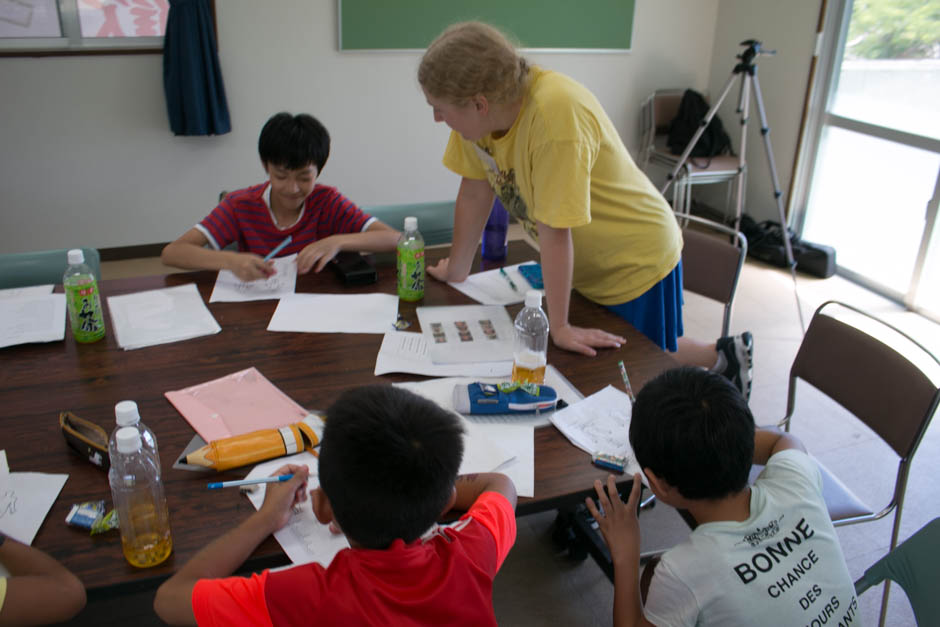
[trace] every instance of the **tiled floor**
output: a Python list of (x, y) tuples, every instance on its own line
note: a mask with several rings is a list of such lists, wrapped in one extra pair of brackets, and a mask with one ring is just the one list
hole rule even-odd
[[(552, 513), (520, 518), (518, 541), (495, 582), (494, 603), (501, 626), (562, 625), (574, 626), (611, 624), (612, 586), (591, 560), (576, 562), (556, 550), (551, 541)], [(784, 415), (788, 371), (802, 336), (791, 277), (787, 272), (749, 261), (741, 277), (732, 325), (733, 331), (751, 330), (755, 339), (755, 377), (751, 405), (758, 423), (771, 424)], [(809, 449), (854, 489), (887, 502), (896, 465), (891, 452), (875, 440), (871, 433), (852, 424), (810, 390), (801, 390), (802, 405), (792, 431), (803, 438)], [(843, 300), (896, 323), (940, 355), (940, 327), (840, 278), (814, 279), (799, 275), (798, 291), (807, 323), (816, 305), (830, 298)], [(935, 422), (928, 431), (912, 464), (901, 530), (902, 540), (940, 514), (940, 422)], [(877, 522), (840, 528), (838, 532), (852, 577), (859, 577), (864, 569), (887, 551), (892, 522), (890, 517)], [(688, 532), (674, 510), (661, 504), (641, 514), (644, 550), (665, 548), (681, 539)], [(715, 336), (720, 326), (720, 306), (690, 293), (684, 310), (687, 335), (703, 339)], [(104, 278), (167, 272), (157, 259), (102, 263)], [(914, 625), (914, 619), (902, 590), (893, 586), (887, 625)], [(867, 591), (860, 599), (862, 624), (876, 625), (881, 595), (880, 588)], [(132, 600), (142, 607), (138, 625), (160, 624), (149, 615), (148, 595), (139, 595)], [(89, 618), (92, 612), (100, 618), (115, 604), (101, 605), (98, 613), (92, 606), (82, 615)], [(126, 608), (117, 608), (125, 618), (113, 623), (97, 621), (93, 624), (122, 624), (127, 618)]]

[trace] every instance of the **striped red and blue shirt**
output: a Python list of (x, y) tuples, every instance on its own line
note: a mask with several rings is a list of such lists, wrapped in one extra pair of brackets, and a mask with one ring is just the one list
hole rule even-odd
[(229, 193), (212, 212), (195, 227), (207, 237), (211, 246), (217, 251), (236, 241), (239, 252), (249, 252), (264, 256), (290, 235), (292, 239), (291, 243), (278, 253), (278, 257), (298, 253), (309, 244), (335, 234), (363, 232), (375, 219), (360, 210), (355, 204), (333, 187), (318, 184), (305, 200), (300, 216), (294, 224), (283, 229), (277, 226), (266, 198), (269, 181), (248, 188)]

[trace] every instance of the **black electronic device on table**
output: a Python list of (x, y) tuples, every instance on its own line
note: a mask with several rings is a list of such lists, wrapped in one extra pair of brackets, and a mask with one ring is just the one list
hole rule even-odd
[(371, 284), (377, 282), (377, 276), (375, 267), (369, 259), (357, 252), (351, 251), (340, 251), (330, 263), (330, 265), (346, 285), (354, 286)]

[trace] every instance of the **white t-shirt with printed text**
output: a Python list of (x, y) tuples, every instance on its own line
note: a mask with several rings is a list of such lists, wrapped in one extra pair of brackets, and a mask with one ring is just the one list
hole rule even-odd
[(854, 587), (822, 496), (822, 478), (816, 462), (802, 451), (788, 449), (773, 455), (751, 489), (751, 516), (744, 522), (725, 521), (702, 524), (694, 530), (687, 541), (666, 552), (655, 569), (644, 611), (648, 620), (659, 626), (697, 625), (746, 626), (760, 625), (803, 626), (855, 626), (861, 624)]

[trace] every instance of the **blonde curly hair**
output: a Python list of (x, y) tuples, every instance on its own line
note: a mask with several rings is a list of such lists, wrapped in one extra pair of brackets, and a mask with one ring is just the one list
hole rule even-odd
[(507, 103), (516, 101), (525, 91), (530, 66), (526, 59), (519, 55), (514, 45), (505, 34), (493, 26), (480, 22), (460, 22), (452, 25), (434, 40), (423, 55), (418, 70), (418, 81), (427, 93), (435, 97), (445, 99), (459, 106), (464, 106), (474, 95), (481, 94), (494, 103)]

